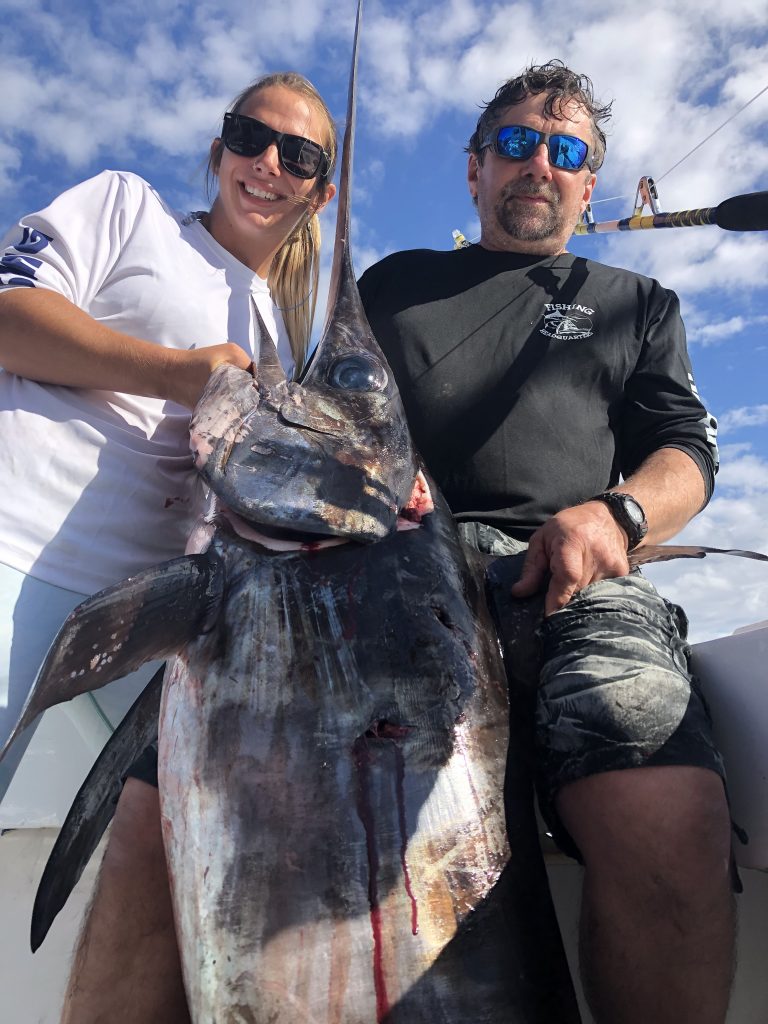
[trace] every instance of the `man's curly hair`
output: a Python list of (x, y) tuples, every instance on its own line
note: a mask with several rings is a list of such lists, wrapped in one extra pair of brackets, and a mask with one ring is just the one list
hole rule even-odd
[(553, 59), (542, 65), (531, 65), (518, 76), (507, 81), (498, 89), (494, 97), (486, 103), (478, 120), (476, 128), (466, 148), (466, 152), (473, 153), (481, 163), (484, 155), (480, 148), (481, 142), (499, 122), (503, 110), (522, 102), (530, 96), (547, 93), (544, 111), (549, 117), (560, 117), (562, 106), (574, 99), (588, 114), (591, 122), (593, 139), (592, 154), (592, 169), (596, 170), (603, 163), (606, 147), (606, 137), (599, 124), (610, 119), (612, 102), (602, 105), (596, 100), (591, 79), (570, 70), (561, 60)]

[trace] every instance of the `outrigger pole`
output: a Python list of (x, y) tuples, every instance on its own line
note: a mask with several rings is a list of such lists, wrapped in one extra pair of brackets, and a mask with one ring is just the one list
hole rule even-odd
[[(633, 215), (623, 219), (595, 223), (590, 206), (585, 212), (584, 220), (576, 226), (574, 234), (581, 235), (624, 231), (716, 225), (726, 230), (739, 231), (768, 230), (768, 190), (735, 196), (725, 200), (715, 207), (703, 208), (663, 213), (659, 208), (658, 196), (653, 178), (643, 176), (639, 182)], [(647, 205), (652, 213), (643, 215), (643, 211)]]
[[(721, 202), (718, 206), (664, 213), (660, 210), (656, 186), (652, 178), (645, 176), (639, 181), (633, 216), (623, 219), (601, 222), (594, 222), (591, 206), (587, 206), (583, 219), (575, 228), (574, 235), (584, 235), (624, 231), (716, 225), (724, 229), (734, 231), (753, 231), (768, 230), (768, 191), (761, 191), (735, 196)], [(466, 247), (471, 244), (459, 230), (453, 230), (454, 250)], [(646, 206), (651, 210), (651, 214), (642, 214)]]

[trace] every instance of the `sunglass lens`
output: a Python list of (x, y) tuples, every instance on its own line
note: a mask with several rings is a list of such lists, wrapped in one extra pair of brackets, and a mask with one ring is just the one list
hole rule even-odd
[(509, 158), (517, 160), (525, 160), (530, 158), (541, 139), (540, 133), (524, 126), (513, 125), (500, 128), (497, 137), (497, 147), (500, 154)]
[(248, 157), (257, 156), (265, 150), (271, 140), (272, 133), (269, 127), (253, 119), (233, 115), (225, 124), (225, 145), (236, 154)]
[(323, 151), (317, 144), (300, 137), (284, 137), (281, 154), (284, 167), (293, 175), (304, 178), (311, 178), (318, 172)]
[[(529, 127), (517, 125), (510, 125), (499, 128), (496, 137), (496, 150), (502, 156), (515, 160), (529, 160), (538, 148), (547, 138), (542, 133)], [(581, 139), (567, 135), (555, 134), (550, 136), (548, 142), (550, 164), (561, 169), (577, 170), (582, 167), (588, 156), (588, 145)]]
[(587, 157), (588, 147), (584, 141), (578, 138), (566, 135), (552, 135), (549, 141), (550, 160), (556, 167), (569, 170), (577, 170), (582, 167)]

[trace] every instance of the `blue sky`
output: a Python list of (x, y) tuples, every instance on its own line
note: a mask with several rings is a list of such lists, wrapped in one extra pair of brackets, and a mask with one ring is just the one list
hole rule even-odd
[[(663, 210), (710, 206), (741, 192), (768, 189), (768, 91), (758, 98), (677, 168), (669, 168), (768, 84), (768, 38), (764, 0), (680, 0), (674, 7), (651, 0), (640, 7), (620, 0), (603, 11), (585, 0), (548, 0), (547, 4), (491, 2), (367, 2), (364, 21), (353, 202), (354, 261), (358, 271), (393, 249), (417, 247), (449, 248), (454, 227), (473, 239), (479, 230), (466, 190), (464, 145), (477, 118), (477, 106), (527, 63), (557, 57), (591, 76), (601, 99), (614, 99), (614, 120), (594, 199), (622, 198), (596, 205), (597, 220), (629, 216), (641, 174), (656, 178)], [(203, 209), (202, 177), (207, 147), (232, 96), (261, 72), (292, 68), (313, 79), (340, 122), (344, 113), (354, 13), (354, 0), (263, 0), (259, 5), (185, 0), (125, 0), (102, 9), (81, 0), (4, 0), (0, 51), (0, 231), (70, 185), (106, 167), (132, 169), (147, 178), (178, 209)], [(709, 227), (574, 239), (575, 252), (652, 275), (680, 294), (699, 391), (721, 423), (722, 467), (713, 503), (680, 536), (685, 541), (768, 550), (768, 233), (736, 234)], [(707, 639), (768, 617), (768, 567), (724, 558), (658, 567), (652, 577), (690, 610), (693, 640)], [(324, 217), (327, 238), (333, 230), (333, 206)]]

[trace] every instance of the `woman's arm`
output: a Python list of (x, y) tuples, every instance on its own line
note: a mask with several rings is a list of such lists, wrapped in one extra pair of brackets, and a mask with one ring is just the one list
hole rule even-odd
[(96, 321), (63, 296), (49, 289), (37, 288), (17, 288), (0, 293), (0, 364), (6, 371), (43, 383), (120, 392), (171, 400), (190, 409), (196, 404), (213, 369), (224, 362), (246, 369), (252, 360), (238, 345), (228, 343), (187, 350), (171, 349), (113, 330)]

